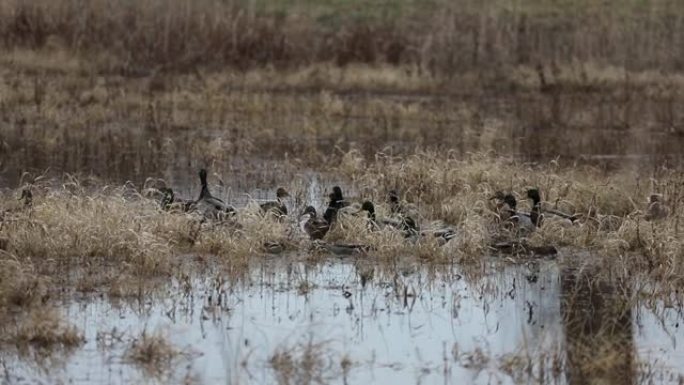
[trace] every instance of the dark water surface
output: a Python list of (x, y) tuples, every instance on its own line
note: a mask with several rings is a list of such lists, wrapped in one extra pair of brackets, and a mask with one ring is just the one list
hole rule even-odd
[[(675, 90), (665, 89), (648, 93), (641, 89), (619, 88), (584, 90), (562, 89), (549, 93), (532, 90), (492, 90), (464, 89), (442, 94), (322, 91), (316, 92), (257, 90), (225, 90), (232, 100), (255, 100), (273, 108), (274, 112), (247, 113), (232, 104), (221, 105), (221, 120), (214, 119), (215, 110), (177, 106), (166, 99), (175, 100), (173, 94), (150, 99), (151, 105), (157, 105), (164, 119), (151, 121), (145, 104), (135, 105), (128, 110), (102, 113), (99, 109), (79, 111), (77, 106), (63, 105), (51, 114), (27, 105), (8, 110), (0, 126), (0, 187), (16, 187), (24, 170), (36, 176), (48, 170), (57, 176), (64, 172), (100, 178), (107, 183), (120, 184), (129, 180), (140, 184), (148, 177), (162, 177), (175, 182), (195, 173), (201, 167), (207, 167), (233, 182), (250, 181), (252, 188), (280, 183), (288, 178), (279, 174), (284, 168), (293, 169), (331, 167), (344, 151), (356, 149), (369, 156), (379, 151), (394, 154), (410, 154), (418, 148), (462, 154), (490, 151), (524, 161), (546, 162), (557, 158), (567, 166), (575, 163), (595, 165), (609, 169), (650, 169), (657, 165), (681, 166), (684, 141), (684, 113), (678, 106), (684, 102)], [(344, 107), (334, 114), (324, 109), (335, 102)], [(71, 115), (80, 126), (85, 119), (88, 126), (69, 127)], [(89, 113), (100, 113), (103, 117), (90, 123)]]

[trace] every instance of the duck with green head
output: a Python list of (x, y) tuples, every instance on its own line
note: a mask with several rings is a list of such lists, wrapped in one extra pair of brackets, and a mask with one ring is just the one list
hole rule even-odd
[(456, 232), (451, 228), (443, 226), (436, 228), (421, 230), (414, 219), (409, 216), (405, 215), (400, 216), (398, 220), (387, 218), (377, 218), (374, 204), (370, 201), (365, 201), (358, 212), (365, 212), (367, 216), (370, 230), (377, 230), (383, 228), (391, 228), (402, 232), (405, 237), (415, 241), (428, 236), (439, 238), (442, 245), (452, 239), (456, 236)]
[(529, 217), (535, 227), (539, 227), (541, 225), (543, 218), (541, 211), (541, 197), (538, 188), (533, 188), (528, 190), (527, 191), (527, 196), (532, 202), (532, 207), (530, 212)]
[(334, 186), (331, 193), (328, 195), (329, 199), (327, 208), (323, 215), (323, 217), (326, 221), (332, 225), (336, 222), (340, 210), (348, 206), (349, 206), (349, 202), (345, 200), (343, 195), (342, 190), (339, 186)]
[(528, 191), (528, 198), (532, 199), (533, 208), (530, 213), (517, 212), (517, 201), (514, 195), (509, 193), (498, 192), (495, 196), (489, 199), (498, 199), (497, 209), (502, 220), (506, 222), (513, 222), (521, 229), (528, 231), (534, 231), (539, 221), (539, 214), (535, 207), (537, 207), (533, 198), (535, 196), (534, 192)]

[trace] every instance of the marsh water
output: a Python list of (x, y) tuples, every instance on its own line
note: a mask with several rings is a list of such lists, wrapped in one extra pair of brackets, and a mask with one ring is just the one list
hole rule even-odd
[[(577, 256), (563, 252), (558, 260), (491, 261), (473, 266), (422, 264), (413, 258), (377, 261), (372, 254), (346, 258), (329, 256), (311, 261), (304, 255), (257, 256), (243, 275), (225, 272), (219, 267), (190, 269), (184, 278), (177, 277), (150, 288), (142, 282), (130, 289), (140, 294), (124, 298), (111, 297), (105, 292), (66, 292), (55, 304), (64, 318), (84, 333), (86, 344), (71, 351), (27, 352), (4, 346), (0, 352), (0, 384), (120, 384), (127, 383), (270, 384), (594, 384), (684, 384), (684, 341), (682, 305), (667, 295), (655, 294), (658, 284), (646, 278), (623, 280), (596, 273), (578, 261), (591, 262), (591, 255)], [(505, 156), (536, 161), (562, 160), (623, 166), (656, 160), (681, 164), (681, 114), (667, 102), (597, 95), (516, 95), (511, 99), (471, 94), (464, 102), (458, 98), (405, 98), (397, 102), (401, 107), (454, 112), (433, 120), (372, 115), (374, 111), (325, 115), (295, 110), (284, 116), (265, 114), (245, 117), (230, 109), (217, 125), (192, 129), (169, 124), (156, 127), (144, 120), (104, 122), (81, 136), (65, 129), (51, 139), (49, 125), (16, 118), (0, 136), (0, 188), (17, 188), (41, 174), (61, 177), (63, 172), (79, 174), (85, 186), (88, 176), (95, 176), (94, 189), (104, 184), (119, 186), (129, 180), (141, 191), (147, 178), (163, 178), (183, 198), (198, 196), (197, 168), (209, 167), (213, 193), (240, 207), (252, 200), (271, 199), (278, 184), (298, 189), (292, 204), (299, 209), (304, 204), (323, 205), (327, 186), (349, 182), (321, 172), (326, 163), (315, 154), (306, 160), (309, 147), (315, 146), (325, 155), (358, 148), (364, 153), (413, 151), (418, 145), (436, 150), (451, 148), (460, 153), (494, 150)], [(129, 361), (126, 350), (144, 335), (161, 335), (180, 351), (168, 367), (146, 369)], [(332, 128), (314, 138), (258, 136), (261, 128), (288, 133), (287, 127), (316, 125)], [(353, 106), (380, 103), (389, 95), (350, 95)], [(327, 94), (281, 96), (301, 102), (328, 98)], [(241, 137), (247, 137), (252, 154), (241, 153)]]
[[(237, 279), (219, 272), (194, 274), (188, 280), (168, 282), (152, 294), (126, 300), (113, 300), (101, 295), (73, 296), (59, 304), (60, 312), (85, 333), (86, 344), (74, 351), (56, 353), (49, 360), (36, 360), (8, 349), (2, 353), (3, 383), (58, 383), (91, 384), (149, 383), (258, 384), (279, 383), (506, 384), (522, 383), (589, 384), (681, 383), (684, 354), (681, 312), (663, 301), (639, 301), (632, 283), (609, 282), (552, 261), (534, 261), (513, 265), (491, 261), (483, 271), (463, 271), (451, 266), (425, 266), (407, 261), (382, 267), (365, 258), (343, 259), (333, 257), (313, 263), (281, 255), (252, 265), (247, 275)], [(166, 371), (151, 373), (126, 361), (125, 348), (143, 333), (160, 333), (182, 351)], [(285, 353), (292, 368), (278, 370), (274, 359)], [(608, 366), (601, 370), (591, 368), (594, 361)]]

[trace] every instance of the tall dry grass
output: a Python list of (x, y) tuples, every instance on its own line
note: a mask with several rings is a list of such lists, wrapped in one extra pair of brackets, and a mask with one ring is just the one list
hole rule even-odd
[[(581, 218), (576, 225), (569, 226), (561, 221), (554, 221), (550, 216), (542, 227), (529, 236), (530, 243), (538, 245), (552, 245), (623, 258), (651, 268), (660, 267), (669, 274), (680, 269), (684, 252), (684, 244), (678, 240), (681, 236), (682, 173), (678, 171), (662, 169), (653, 173), (650, 179), (642, 180), (638, 174), (626, 171), (608, 174), (595, 168), (562, 166), (556, 161), (544, 164), (514, 162), (484, 154), (474, 154), (464, 160), (455, 153), (445, 155), (433, 152), (419, 152), (414, 155), (402, 157), (379, 154), (369, 162), (357, 152), (348, 152), (336, 170), (351, 179), (362, 196), (384, 201), (390, 189), (399, 189), (407, 201), (419, 207), (421, 222), (439, 219), (462, 230), (460, 250), (463, 256), (481, 255), (488, 252), (488, 244), (499, 231), (498, 217), (489, 198), (497, 191), (508, 191), (517, 194), (520, 211), (530, 211), (530, 205), (525, 196), (526, 189), (536, 187), (541, 189), (544, 207), (575, 214)], [(648, 222), (643, 218), (647, 208), (647, 196), (653, 192), (664, 194), (671, 214), (664, 220)]]
[(465, 71), (489, 69), (492, 74), (504, 74), (507, 67), (542, 63), (548, 65), (577, 61), (629, 67), (635, 69), (681, 70), (683, 53), (682, 3), (672, 0), (634, 2), (585, 0), (571, 3), (558, 3), (545, 0), (525, 0), (512, 5), (498, 0), (478, 1), (435, 1), (425, 4), (404, 0), (389, 3), (364, 1), (350, 7), (342, 3), (303, 1), (286, 2), (262, 1), (162, 1), (158, 0), (109, 2), (102, 0), (83, 2), (75, 0), (9, 0), (0, 7), (0, 34), (4, 48), (27, 47), (34, 49), (58, 47), (99, 56), (102, 67), (130, 73), (152, 69), (192, 70), (198, 64), (214, 66), (232, 65), (241, 68), (260, 66), (296, 66), (318, 62), (411, 64), (423, 71), (453, 75)]

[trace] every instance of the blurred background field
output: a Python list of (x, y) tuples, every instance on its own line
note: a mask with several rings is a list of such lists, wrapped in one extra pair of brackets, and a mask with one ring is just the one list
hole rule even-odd
[(8, 0), (0, 4), (0, 107), (2, 121), (0, 157), (3, 186), (18, 182), (19, 170), (52, 170), (93, 174), (113, 181), (136, 180), (164, 166), (193, 174), (200, 163), (224, 167), (257, 158), (290, 159), (305, 165), (336, 162), (341, 154), (353, 148), (371, 156), (378, 151), (403, 155), (419, 149), (453, 150), (461, 154), (490, 151), (524, 161), (545, 161), (556, 158), (614, 169), (650, 170), (655, 166), (680, 164), (684, 132), (683, 89), (684, 79), (684, 4), (677, 1), (546, 1), (437, 1), (214, 1), (148, 0), (144, 1)]

